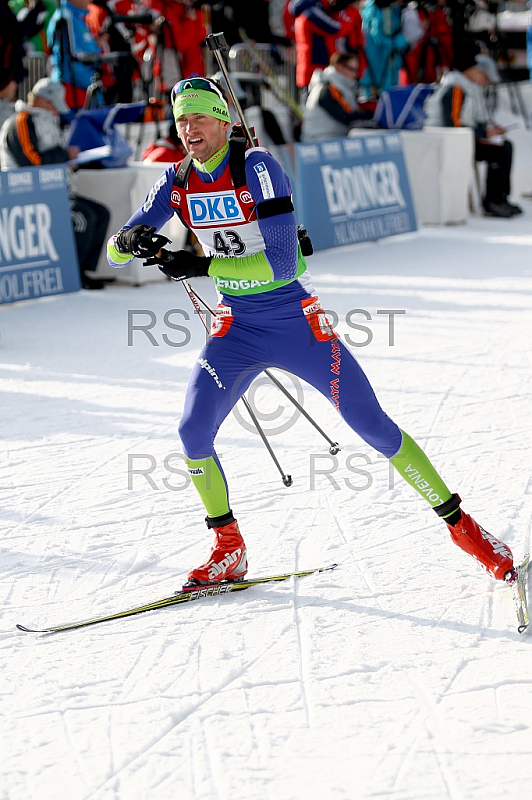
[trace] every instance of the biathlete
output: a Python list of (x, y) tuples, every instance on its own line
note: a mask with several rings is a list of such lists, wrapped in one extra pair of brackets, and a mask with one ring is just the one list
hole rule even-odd
[[(166, 170), (152, 188), (146, 200), (108, 244), (108, 261), (115, 267), (124, 267), (134, 256), (147, 258), (146, 264), (159, 264), (163, 273), (177, 280), (211, 275), (221, 297), (209, 339), (196, 362), (189, 381), (179, 431), (191, 478), (205, 507), (207, 527), (215, 531), (214, 545), (205, 563), (189, 572), (187, 587), (243, 578), (248, 568), (246, 547), (230, 505), (226, 478), (213, 446), (219, 427), (254, 379), (266, 368), (279, 367), (301, 377), (327, 397), (348, 424), (362, 439), (389, 459), (400, 474), (428, 502), (447, 525), (454, 542), (474, 558), (496, 579), (515, 579), (512, 552), (460, 508), (460, 497), (450, 491), (418, 444), (383, 411), (363, 370), (329, 325), (317, 298), (299, 242), (288, 177), (270, 153), (259, 147), (246, 149), (242, 140), (227, 139), (231, 126), (227, 103), (217, 85), (203, 77), (180, 81), (173, 89), (172, 102), (177, 131), (189, 156)], [(200, 241), (204, 257), (189, 252), (160, 250), (162, 237), (156, 233), (175, 213)]]

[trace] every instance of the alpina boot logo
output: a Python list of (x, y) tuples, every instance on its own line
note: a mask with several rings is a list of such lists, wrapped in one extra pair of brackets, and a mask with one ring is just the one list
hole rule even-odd
[(480, 533), (481, 531), (482, 538), (489, 542), (492, 547), (495, 554), (505, 556), (503, 557), (512, 558), (512, 555), (503, 543), (498, 540), (486, 531), (479, 525)]
[(240, 558), (242, 554), (242, 548), (238, 548), (231, 553), (226, 553), (224, 559), (217, 563), (215, 563), (210, 566), (208, 574), (209, 580), (213, 580), (220, 575), (232, 565), (236, 563)]

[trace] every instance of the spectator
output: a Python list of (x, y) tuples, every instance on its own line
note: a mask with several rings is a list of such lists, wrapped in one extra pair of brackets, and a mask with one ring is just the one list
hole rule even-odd
[(295, 18), (292, 12), (292, 0), (284, 0), (284, 4), (282, 14), (282, 23), (286, 37), (293, 44), (295, 40), (295, 33), (294, 28)]
[(174, 163), (182, 159), (186, 153), (179, 138), (174, 121), (171, 121), (169, 127), (167, 136), (161, 137), (147, 145), (141, 155), (141, 160), (146, 163)]
[(52, 77), (54, 81), (63, 83), (66, 91), (66, 102), (73, 110), (82, 107), (85, 101), (87, 89), (91, 84), (100, 49), (86, 22), (89, 0), (60, 0), (60, 6), (52, 17), (47, 29), (48, 44), (51, 51)]
[[(181, 72), (183, 78), (205, 75), (205, 63), (203, 53), (203, 46), (207, 32), (203, 24), (202, 13), (199, 8), (195, 8), (193, 0), (180, 0), (184, 3), (185, 13), (180, 25), (179, 36), (179, 48)], [(169, 84), (171, 89), (174, 84)]]
[(162, 75), (165, 91), (169, 94), (173, 86), (182, 78), (205, 74), (205, 66), (202, 49), (202, 45), (206, 35), (200, 11), (194, 7), (190, 0), (152, 0), (152, 8), (160, 13), (160, 28), (158, 34), (163, 41)]
[(39, 32), (45, 8), (41, 0), (36, 0), (32, 2), (28, 12), (23, 19), (19, 21), (8, 4), (7, 0), (3, 0), (0, 4), (0, 65), (9, 69), (17, 84), (23, 81), (28, 72), (23, 63), (25, 52), (24, 43)]
[[(64, 164), (76, 157), (80, 148), (63, 146), (59, 115), (70, 112), (65, 100), (64, 86), (47, 78), (43, 78), (36, 83), (28, 96), (27, 104), (17, 100), (15, 114), (3, 124), (0, 135), (0, 159), (2, 171), (13, 168), (59, 163)], [(106, 238), (110, 215), (106, 207), (94, 201), (75, 194), (72, 190), (72, 181), (69, 177), (69, 192), (71, 208), (71, 215), (75, 237), (82, 286), (87, 289), (102, 289), (105, 283), (88, 275), (96, 270), (101, 250)]]
[(15, 113), (15, 98), (17, 91), (17, 84), (10, 71), (4, 67), (0, 67), (0, 128), (5, 121)]
[(296, 83), (299, 88), (305, 90), (309, 83), (316, 69), (324, 69), (329, 63), (330, 54), (328, 37), (336, 38), (341, 35), (342, 25), (341, 21), (333, 17), (331, 5), (334, 0), (293, 0), (289, 8), (295, 18), (294, 29), (297, 62), (296, 71)]
[(362, 18), (359, 10), (360, 0), (349, 0), (349, 2), (342, 2), (342, 0), (336, 0), (335, 5), (331, 7), (335, 10), (334, 17), (342, 22), (342, 27), (337, 38), (330, 37), (328, 43), (328, 51), (330, 56), (337, 51), (344, 51), (357, 53), (359, 61), (359, 76), (361, 77), (366, 67), (366, 60), (364, 48), (365, 42), (362, 27)]
[(337, 52), (332, 55), (328, 67), (322, 72), (317, 70), (311, 81), (309, 94), (304, 111), (301, 140), (305, 142), (346, 136), (353, 124), (371, 119), (373, 113), (360, 110), (357, 102), (359, 61), (355, 53)]
[(403, 54), (408, 48), (408, 42), (402, 33), (401, 0), (367, 0), (361, 12), (365, 42), (365, 49), (367, 61), (367, 68), (361, 79), (361, 84), (371, 96), (378, 96), (382, 91), (398, 84), (399, 72), (402, 65)]
[(487, 161), (488, 166), (485, 192), (483, 199), (483, 206), (486, 215), (508, 218), (523, 212), (520, 208), (507, 200), (510, 194), (510, 179), (513, 150), (511, 142), (503, 139), (505, 129), (491, 122), (486, 105), (483, 91), (486, 86), (500, 81), (495, 62), (488, 56), (471, 53), (462, 55), (461, 67), (446, 74), (434, 92), (426, 101), (425, 108), (427, 114), (426, 125), (450, 127), (470, 127), (474, 130), (475, 140), (475, 161)]
[[(24, 46), (26, 53), (42, 53), (49, 54), (47, 46), (46, 35), (46, 28), (51, 18), (57, 7), (56, 0), (41, 0), (45, 10), (38, 13), (35, 20), (38, 30), (24, 42)], [(33, 0), (9, 0), (9, 5), (17, 17), (18, 22), (23, 24), (28, 15), (33, 15), (35, 5)]]
[(101, 65), (101, 71), (105, 103), (109, 105), (116, 103), (131, 103), (133, 96), (133, 84), (134, 74), (138, 74), (137, 63), (131, 52), (131, 41), (135, 33), (121, 21), (115, 21), (116, 15), (125, 16), (136, 13), (138, 7), (130, 0), (94, 0), (89, 5), (85, 23), (90, 30), (102, 53), (114, 53), (118, 57), (116, 62)]
[(407, 42), (411, 50), (423, 37), (428, 26), (425, 16), (422, 11), (418, 6), (417, 2), (411, 2), (401, 9), (401, 30)]
[[(436, 0), (436, 4), (428, 6), (417, 4), (417, 9), (411, 8), (411, 3), (403, 13), (403, 33), (409, 42), (410, 50), (405, 57), (405, 66), (409, 83), (433, 83), (439, 81), (445, 71), (452, 69), (453, 65), (453, 32), (447, 0)], [(414, 20), (412, 12), (418, 14), (419, 24), (422, 28), (422, 34), (419, 38), (411, 40), (408, 34), (405, 24), (408, 18)], [(415, 30), (415, 24), (411, 27)]]

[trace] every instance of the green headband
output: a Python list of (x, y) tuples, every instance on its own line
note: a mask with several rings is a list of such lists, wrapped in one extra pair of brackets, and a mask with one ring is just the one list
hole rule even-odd
[(173, 105), (173, 112), (176, 122), (179, 117), (185, 114), (203, 114), (215, 117), (226, 122), (230, 122), (231, 120), (227, 103), (217, 93), (198, 89), (186, 89), (175, 97)]

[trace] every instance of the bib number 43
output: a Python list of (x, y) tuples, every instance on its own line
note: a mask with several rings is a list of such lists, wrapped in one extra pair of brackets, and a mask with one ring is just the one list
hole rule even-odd
[(213, 232), (213, 242), (215, 251), (227, 257), (243, 255), (246, 249), (246, 246), (236, 231), (225, 229), (227, 230)]

